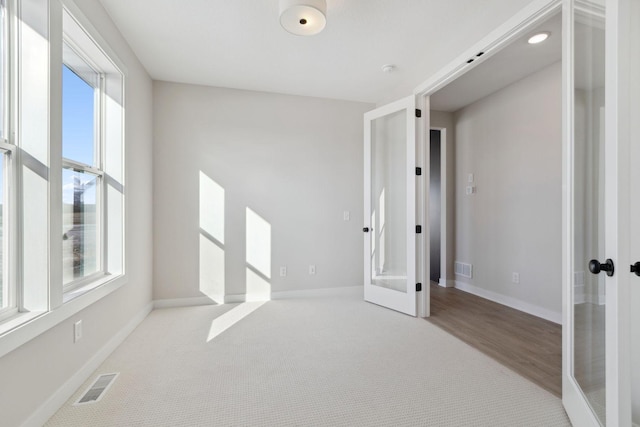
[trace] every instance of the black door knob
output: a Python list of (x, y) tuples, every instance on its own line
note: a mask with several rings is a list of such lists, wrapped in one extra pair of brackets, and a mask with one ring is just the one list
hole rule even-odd
[(604, 264), (594, 259), (589, 262), (589, 271), (594, 274), (598, 274), (602, 271), (606, 272), (607, 276), (611, 277), (614, 273), (614, 264), (611, 259), (607, 259)]
[(636, 262), (636, 263), (630, 266), (630, 271), (631, 273), (635, 273), (636, 276), (640, 276), (640, 262)]
[(369, 232), (369, 227), (364, 227), (363, 230), (364, 233)]

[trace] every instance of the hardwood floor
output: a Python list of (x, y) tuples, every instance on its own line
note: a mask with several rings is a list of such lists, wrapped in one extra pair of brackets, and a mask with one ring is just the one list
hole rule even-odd
[(454, 288), (444, 288), (431, 283), (431, 317), (426, 320), (431, 322), (557, 396), (561, 397), (562, 387), (562, 327), (557, 324), (476, 296)]

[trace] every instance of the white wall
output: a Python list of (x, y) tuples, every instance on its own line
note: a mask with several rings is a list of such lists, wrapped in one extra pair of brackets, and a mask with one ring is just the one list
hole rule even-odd
[[(495, 295), (545, 317), (560, 320), (561, 307), (561, 83), (561, 64), (557, 63), (455, 112), (456, 164), (456, 221), (455, 260), (473, 264), (473, 279), (456, 276), (457, 283), (470, 285), (483, 292)], [(465, 195), (469, 173), (475, 174), (476, 195)], [(512, 283), (512, 272), (519, 272), (520, 284)]]
[[(155, 139), (154, 162), (154, 278), (154, 299), (205, 297), (218, 301), (226, 296), (241, 296), (258, 288), (274, 292), (363, 285), (362, 239), (363, 179), (363, 113), (374, 106), (366, 104), (162, 82), (154, 82), (154, 127)], [(287, 266), (287, 277), (279, 277), (279, 266)], [(309, 264), (316, 265), (316, 275), (308, 275)], [(351, 221), (343, 221), (343, 211), (350, 211)]]
[[(113, 24), (98, 0), (83, 0), (77, 4), (127, 67), (126, 94), (126, 198), (127, 208), (126, 227), (127, 233), (126, 256), (128, 283), (115, 292), (6, 355), (0, 359), (0, 424), (8, 426), (19, 426), (42, 405), (92, 358), (111, 339), (147, 307), (151, 300), (152, 278), (151, 200), (152, 192), (151, 170), (152, 144), (152, 89), (151, 80)], [(83, 320), (83, 340), (73, 344), (73, 322)]]

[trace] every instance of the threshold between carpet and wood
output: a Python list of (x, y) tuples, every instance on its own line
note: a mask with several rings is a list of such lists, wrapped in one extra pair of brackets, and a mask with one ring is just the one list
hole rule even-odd
[[(561, 402), (557, 397), (430, 323), (364, 302), (360, 297), (349, 296), (163, 309), (153, 311), (142, 323), (48, 422), (45, 426), (267, 426), (570, 426)], [(99, 402), (80, 406), (72, 405), (100, 373), (120, 372), (118, 378)]]

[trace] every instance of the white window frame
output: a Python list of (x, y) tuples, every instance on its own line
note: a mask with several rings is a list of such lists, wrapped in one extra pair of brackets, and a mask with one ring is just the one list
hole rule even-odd
[(0, 55), (0, 66), (4, 70), (0, 84), (2, 88), (2, 111), (0, 118), (5, 135), (0, 135), (0, 153), (2, 153), (3, 168), (3, 175), (2, 179), (3, 185), (4, 202), (2, 206), (3, 237), (2, 246), (2, 264), (3, 296), (9, 303), (5, 308), (0, 307), (0, 321), (4, 320), (13, 316), (18, 312), (18, 304), (17, 291), (14, 273), (14, 265), (15, 257), (9, 257), (15, 249), (12, 245), (14, 241), (15, 231), (14, 211), (15, 203), (12, 199), (15, 192), (11, 189), (15, 184), (13, 173), (13, 159), (15, 155), (15, 146), (9, 142), (7, 135), (9, 134), (9, 115), (11, 100), (9, 73), (11, 64), (9, 56), (11, 49), (10, 10), (6, 0), (0, 0), (0, 6), (4, 11), (4, 22), (2, 26), (2, 39), (5, 45)]
[[(82, 12), (74, 0), (0, 0), (6, 3), (8, 12), (7, 93), (7, 111), (6, 130), (9, 141), (0, 141), (0, 150), (9, 153), (10, 165), (5, 172), (11, 190), (7, 194), (11, 224), (9, 250), (12, 255), (10, 270), (14, 291), (15, 310), (0, 317), (0, 358), (112, 293), (127, 283), (125, 256), (126, 237), (125, 232), (125, 85), (127, 70), (114, 51)], [(101, 273), (73, 282), (73, 289), (63, 287), (62, 240), (62, 171), (64, 167), (79, 168), (100, 176), (101, 206)], [(62, 92), (63, 42), (70, 40), (102, 75), (100, 82), (102, 96), (100, 100), (101, 128), (96, 133), (101, 137), (96, 165), (84, 165), (62, 157)]]
[(98, 229), (96, 258), (97, 270), (91, 274), (63, 284), (63, 293), (68, 297), (69, 293), (86, 286), (106, 276), (106, 252), (105, 248), (107, 244), (104, 228), (106, 212), (104, 210), (105, 181), (103, 167), (103, 131), (105, 118), (104, 109), (104, 74), (97, 70), (97, 68), (77, 46), (69, 36), (64, 35), (63, 42), (76, 58), (89, 68), (96, 77), (95, 82), (88, 81), (82, 77), (82, 73), (66, 62), (63, 54), (63, 64), (94, 90), (94, 139), (93, 143), (94, 153), (93, 165), (88, 165), (62, 156), (62, 168), (69, 170), (95, 175), (97, 180), (96, 191), (96, 225)]

